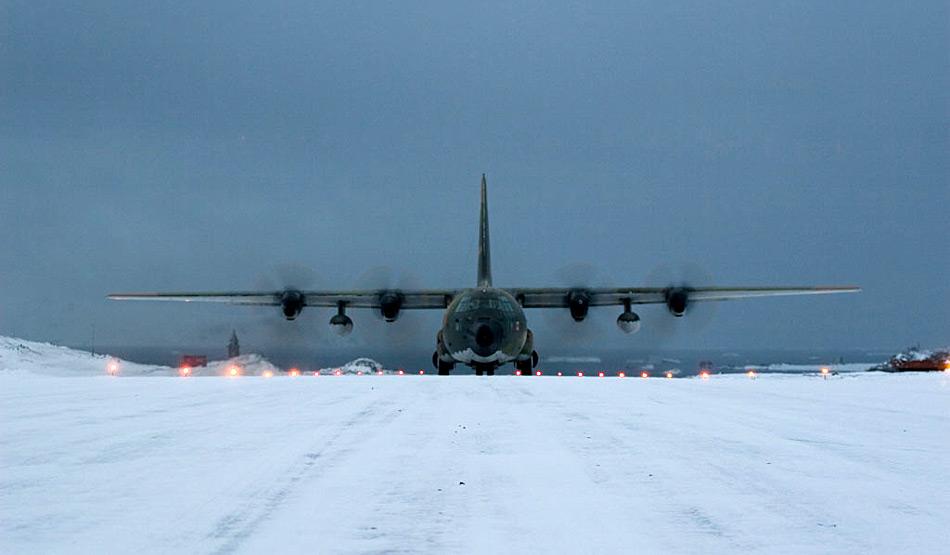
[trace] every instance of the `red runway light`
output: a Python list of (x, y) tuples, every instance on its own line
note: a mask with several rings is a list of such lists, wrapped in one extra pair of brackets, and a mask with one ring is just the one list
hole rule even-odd
[(649, 373), (645, 371), (644, 371), (640, 373), (641, 378), (647, 378), (649, 377)]
[(557, 376), (559, 377), (562, 376), (562, 372), (557, 372)]
[(316, 376), (320, 376), (320, 372), (321, 371), (317, 370), (313, 372), (313, 375)]
[(334, 372), (335, 377), (336, 376), (340, 376), (342, 375), (342, 371), (338, 369)]
[(424, 370), (420, 369), (419, 371), (419, 375), (423, 375), (424, 374)]
[(358, 371), (357, 374), (358, 376), (362, 376), (363, 374), (363, 372), (362, 371)]
[(377, 371), (377, 375), (382, 375), (385, 373), (381, 370), (379, 371)]
[(602, 378), (606, 375), (605, 374), (604, 372), (599, 372), (597, 376)]
[(577, 375), (579, 377), (583, 377), (584, 375), (584, 373), (582, 372), (578, 372)]
[(397, 374), (400, 375), (404, 375), (404, 371), (401, 369), (399, 370), (398, 370)]
[(516, 376), (521, 376), (522, 374), (522, 372), (520, 370), (516, 370), (515, 373)]
[(619, 372), (618, 375), (618, 377), (623, 378), (626, 376), (625, 372)]
[(189, 376), (191, 373), (191, 368), (188, 366), (182, 366), (179, 370), (179, 374), (183, 377)]
[(537, 376), (542, 376), (542, 372), (539, 370), (540, 371), (536, 371), (535, 374)]
[(703, 379), (708, 379), (709, 377), (709, 372), (704, 370), (700, 372), (700, 377)]
[(228, 375), (231, 377), (236, 377), (240, 374), (240, 370), (239, 367), (235, 366), (231, 366), (228, 370)]

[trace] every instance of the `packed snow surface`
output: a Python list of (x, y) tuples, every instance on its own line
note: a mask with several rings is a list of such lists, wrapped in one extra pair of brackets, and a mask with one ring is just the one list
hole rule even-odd
[(550, 552), (687, 553), (754, 552), (799, 553), (945, 553), (950, 539), (950, 374), (843, 374), (836, 376), (714, 376), (709, 379), (431, 376), (165, 377), (68, 376), (43, 356), (18, 357), (13, 369), (8, 355), (0, 373), (0, 553), (181, 553)]

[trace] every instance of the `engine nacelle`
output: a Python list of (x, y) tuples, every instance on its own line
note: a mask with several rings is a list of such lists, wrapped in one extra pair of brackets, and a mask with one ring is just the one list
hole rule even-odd
[(305, 300), (303, 295), (301, 292), (294, 290), (287, 290), (281, 294), (280, 303), (282, 313), (287, 320), (294, 320), (301, 312), (305, 304)]
[(640, 317), (634, 312), (628, 310), (619, 315), (616, 322), (618, 327), (625, 333), (630, 334), (638, 332), (640, 330), (641, 324)]
[(666, 296), (666, 302), (669, 312), (676, 317), (682, 317), (686, 312), (689, 301), (689, 295), (688, 290), (681, 288), (672, 288), (667, 291)]
[(379, 299), (380, 305), (380, 313), (386, 322), (393, 322), (398, 319), (403, 302), (403, 296), (398, 292), (388, 291), (381, 294)]
[(573, 290), (568, 293), (567, 302), (570, 312), (572, 318), (577, 322), (583, 321), (586, 317), (588, 313), (590, 305), (590, 296), (588, 292), (583, 290)]
[(353, 329), (353, 322), (351, 318), (344, 314), (337, 314), (330, 318), (329, 324), (332, 330), (339, 336), (345, 336), (351, 333)]

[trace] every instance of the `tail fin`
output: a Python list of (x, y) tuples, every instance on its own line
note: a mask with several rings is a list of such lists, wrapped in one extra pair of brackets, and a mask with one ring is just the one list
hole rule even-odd
[(487, 184), (485, 175), (483, 173), (481, 183), (481, 203), (479, 233), (478, 264), (477, 287), (492, 287), (490, 252), (489, 229), (488, 215), (487, 196)]

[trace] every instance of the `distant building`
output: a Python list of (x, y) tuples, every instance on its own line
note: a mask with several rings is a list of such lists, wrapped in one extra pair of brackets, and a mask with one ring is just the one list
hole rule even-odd
[(185, 354), (180, 357), (179, 362), (179, 368), (192, 368), (203, 367), (207, 365), (207, 356), (203, 355), (191, 355)]
[(240, 346), (236, 331), (232, 330), (232, 335), (228, 344), (228, 358), (235, 358), (240, 356)]

